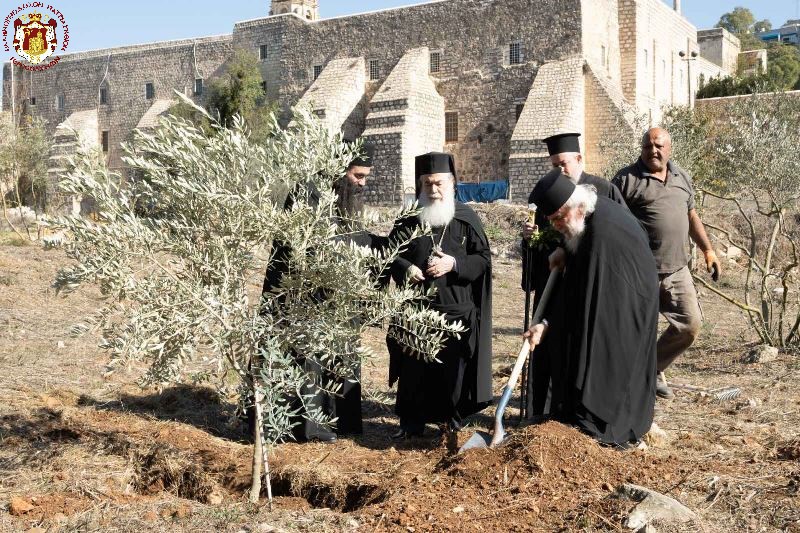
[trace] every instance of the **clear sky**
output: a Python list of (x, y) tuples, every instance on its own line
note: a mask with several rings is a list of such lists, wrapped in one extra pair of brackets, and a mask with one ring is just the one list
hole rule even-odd
[[(53, 5), (59, 8), (65, 16), (70, 30), (70, 52), (156, 41), (231, 33), (234, 22), (266, 16), (269, 11), (270, 0), (102, 0), (47, 0)], [(750, 8), (758, 19), (770, 19), (776, 27), (791, 18), (796, 18), (798, 0), (682, 0), (684, 14), (699, 28), (713, 27), (717, 22), (721, 14), (740, 6)], [(418, 3), (413, 0), (319, 0), (321, 16), (326, 18)], [(0, 5), (10, 11), (24, 0), (0, 0)], [(671, 6), (673, 0), (665, 0)], [(0, 20), (5, 18), (5, 11)]]

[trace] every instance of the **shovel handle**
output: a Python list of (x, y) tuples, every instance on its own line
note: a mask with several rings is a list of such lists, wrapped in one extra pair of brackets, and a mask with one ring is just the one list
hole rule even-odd
[[(524, 366), (529, 356), (531, 349), (529, 340), (526, 338), (518, 355), (512, 372), (504, 389), (496, 410), (494, 430), (492, 441), (489, 447), (493, 447), (503, 440), (505, 433), (503, 426), (503, 415)], [(549, 276), (547, 284), (543, 292), (533, 318), (533, 323), (537, 324), (541, 319), (549, 299), (561, 270), (552, 270)]]

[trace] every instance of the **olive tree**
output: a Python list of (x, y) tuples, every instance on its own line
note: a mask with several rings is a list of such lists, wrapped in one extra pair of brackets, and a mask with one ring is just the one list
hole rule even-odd
[(706, 224), (721, 241), (742, 251), (747, 260), (746, 278), (740, 295), (731, 294), (696, 278), (712, 291), (745, 311), (755, 332), (764, 344), (781, 347), (800, 344), (800, 293), (798, 289), (800, 230), (797, 224), (797, 209), (800, 198), (800, 162), (796, 151), (800, 143), (800, 100), (787, 93), (761, 93), (722, 102), (712, 113), (716, 118), (712, 133), (706, 141), (713, 153), (713, 173), (716, 179), (703, 189), (706, 194), (717, 199), (731, 208), (721, 210), (717, 220), (706, 220)]
[[(295, 110), (291, 124), (282, 129), (273, 115), (270, 135), (260, 143), (253, 141), (242, 118), (234, 117), (224, 127), (197, 106), (212, 126), (209, 132), (185, 119), (168, 115), (152, 133), (137, 131), (131, 144), (124, 146), (126, 164), (144, 179), (129, 187), (92, 155), (79, 155), (61, 187), (68, 193), (93, 197), (97, 205), (97, 221), (65, 216), (50, 221), (72, 236), (66, 252), (76, 263), (58, 273), (54, 287), (67, 294), (85, 283), (98, 284), (107, 304), (75, 330), (76, 335), (99, 327), (114, 364), (144, 361), (150, 364), (143, 383), (161, 385), (199, 376), (234, 375), (256, 408), (251, 501), (260, 496), (262, 465), (269, 481), (267, 450), (289, 434), (299, 415), (327, 425), (333, 423), (309, 403), (309, 384), (335, 395), (342, 379), (354, 379), (353, 369), (372, 353), (358, 340), (365, 328), (386, 326), (412, 357), (433, 358), (448, 335), (457, 335), (463, 328), (424, 306), (427, 297), (418, 289), (396, 286), (382, 287), (379, 277), (416, 232), (380, 251), (354, 245), (347, 235), (353, 225), (336, 224), (333, 184), (360, 147), (347, 145), (304, 109)], [(288, 243), (292, 251), (280, 287), (263, 295), (257, 286), (276, 249), (272, 242)], [(309, 374), (297, 360), (313, 360), (322, 372)], [(295, 198), (291, 209), (284, 209), (284, 199), (290, 190)], [(310, 187), (320, 192), (318, 203), (307, 200)], [(142, 203), (152, 207), (146, 217), (136, 213)]]

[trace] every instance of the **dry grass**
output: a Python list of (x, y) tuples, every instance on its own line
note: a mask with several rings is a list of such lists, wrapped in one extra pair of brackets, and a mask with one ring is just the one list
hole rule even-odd
[[(106, 356), (97, 349), (97, 336), (73, 339), (67, 335), (68, 328), (97, 305), (99, 295), (90, 289), (65, 299), (55, 297), (49, 285), (58, 266), (67, 263), (61, 251), (44, 252), (34, 247), (0, 246), (0, 275), (11, 277), (11, 284), (0, 284), (0, 463), (0, 529), (21, 532), (35, 526), (57, 531), (237, 531), (266, 524), (288, 531), (401, 530), (392, 517), (373, 514), (383, 507), (391, 514), (405, 495), (412, 495), (418, 480), (434, 480), (442, 453), (435, 438), (398, 445), (387, 438), (397, 423), (389, 411), (394, 393), (386, 385), (387, 358), (381, 332), (372, 333), (367, 340), (379, 356), (364, 368), (366, 435), (332, 445), (283, 445), (274, 459), (277, 500), (276, 511), (247, 504), (243, 495), (249, 468), (249, 449), (231, 407), (207, 389), (188, 387), (160, 391), (139, 389), (135, 383), (141, 369), (106, 375)], [(680, 465), (680, 469), (660, 471), (665, 491), (697, 511), (707, 531), (800, 531), (800, 467), (798, 460), (800, 398), (796, 390), (800, 364), (797, 357), (785, 354), (769, 364), (742, 365), (741, 356), (753, 342), (742, 315), (711, 295), (700, 294), (706, 320), (701, 338), (668, 374), (672, 381), (713, 389), (733, 385), (742, 389), (742, 396), (731, 402), (720, 402), (699, 394), (679, 391), (675, 401), (657, 404), (656, 422), (668, 433), (668, 444), (648, 451), (649, 461)], [(522, 318), (519, 267), (515, 262), (495, 261), (495, 392), (503, 386), (502, 373), (518, 350)], [(574, 528), (613, 529), (620, 508), (610, 505), (581, 508), (563, 519)], [(7, 512), (12, 497), (37, 498), (34, 511), (19, 518)], [(522, 493), (508, 513), (527, 510)], [(729, 265), (729, 283), (737, 283), (736, 267)], [(472, 423), (484, 427), (490, 419), (485, 416)], [(222, 504), (210, 504), (221, 494)], [(456, 516), (450, 526), (460, 526)]]

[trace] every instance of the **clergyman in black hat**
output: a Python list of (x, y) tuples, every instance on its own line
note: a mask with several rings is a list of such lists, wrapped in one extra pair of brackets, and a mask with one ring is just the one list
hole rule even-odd
[[(550, 223), (542, 213), (537, 211), (534, 222), (526, 222), (523, 227), (522, 254), (522, 289), (534, 291), (534, 308), (537, 307), (552, 267), (563, 266), (565, 256), (561, 236), (550, 227)], [(580, 147), (580, 133), (563, 133), (543, 139), (548, 149), (550, 163), (554, 169), (560, 169), (566, 178), (575, 184), (590, 185), (595, 188), (599, 196), (606, 197), (623, 206), (624, 200), (619, 190), (606, 179), (586, 173)], [(552, 348), (546, 341), (531, 358), (524, 409), (530, 419), (546, 414), (549, 410), (547, 402), (549, 371), (546, 365), (546, 352)], [(531, 245), (531, 237), (536, 232), (541, 233), (535, 245)]]
[[(341, 383), (337, 394), (329, 393), (311, 381), (305, 388), (306, 402), (320, 410), (327, 419), (337, 419), (332, 430), (305, 417), (297, 416), (293, 437), (300, 442), (312, 441), (333, 442), (340, 435), (361, 434), (363, 428), (362, 424), (360, 368), (353, 369), (352, 375), (343, 378), (328, 376), (317, 362), (305, 359), (301, 354), (296, 354), (297, 359), (309, 376), (322, 375), (321, 381), (337, 379)], [(339, 226), (347, 226), (348, 231), (340, 237), (354, 242), (359, 245), (379, 249), (386, 245), (387, 238), (370, 233), (361, 226), (361, 217), (364, 207), (364, 190), (373, 166), (374, 146), (369, 143), (364, 143), (356, 156), (349, 164), (344, 175), (334, 181), (333, 188), (337, 195), (336, 212), (333, 217)], [(285, 243), (273, 243), (276, 249), (267, 267), (262, 292), (269, 292), (279, 287), (291, 256), (291, 246)], [(284, 208), (290, 210), (298, 194), (307, 194), (309, 205), (318, 205), (321, 195), (313, 183), (308, 183), (288, 195)], [(251, 425), (253, 417), (248, 412), (248, 420)]]
[(554, 169), (538, 182), (531, 195), (532, 201), (564, 239), (566, 265), (557, 298), (550, 299), (541, 323), (533, 325), (525, 335), (533, 346), (552, 340), (560, 349), (547, 351), (550, 379), (549, 415), (556, 419), (574, 425), (603, 443), (625, 447), (636, 442), (649, 431), (653, 419), (656, 375), (656, 338), (658, 319), (658, 279), (656, 267), (646, 234), (630, 211), (600, 195), (590, 185), (576, 185), (558, 169)]
[(448, 445), (452, 446), (464, 417), (482, 410), (492, 399), (491, 377), (492, 329), (492, 283), (490, 246), (480, 219), (472, 209), (455, 199), (456, 173), (453, 157), (449, 154), (433, 152), (417, 157), (415, 161), (416, 193), (421, 211), (417, 215), (397, 220), (389, 241), (418, 228), (429, 225), (431, 233), (413, 240), (392, 266), (392, 276), (399, 285), (413, 284), (436, 290), (429, 302), (430, 307), (443, 313), (450, 322), (460, 321), (468, 330), (459, 337), (447, 339), (444, 347), (437, 355), (439, 362), (428, 362), (403, 352), (403, 348), (391, 337), (386, 337), (390, 356), (390, 386), (398, 382), (395, 412), (400, 418), (400, 429), (395, 436), (401, 438), (422, 435), (427, 423), (438, 423), (446, 433)]

